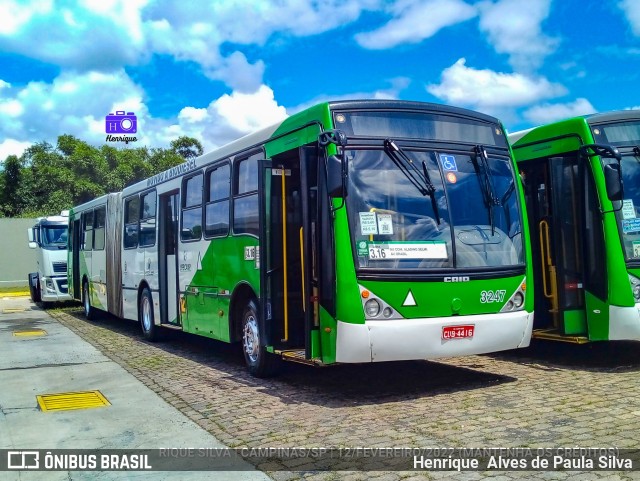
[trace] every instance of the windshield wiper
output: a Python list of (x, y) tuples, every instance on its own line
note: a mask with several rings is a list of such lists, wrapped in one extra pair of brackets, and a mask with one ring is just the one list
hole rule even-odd
[(405, 176), (418, 190), (424, 196), (430, 196), (432, 207), (438, 226), (441, 221), (435, 195), (436, 189), (432, 182), (425, 162), (422, 160), (422, 173), (416, 166), (412, 159), (408, 157), (406, 153), (391, 139), (384, 140), (384, 149), (387, 154)]
[(500, 200), (497, 199), (493, 190), (491, 178), (490, 168), (488, 164), (488, 156), (485, 148), (479, 144), (474, 147), (474, 155), (472, 157), (472, 161), (477, 174), (481, 177), (480, 182), (484, 202), (488, 212), (492, 236), (495, 235), (495, 227), (493, 207), (500, 205)]

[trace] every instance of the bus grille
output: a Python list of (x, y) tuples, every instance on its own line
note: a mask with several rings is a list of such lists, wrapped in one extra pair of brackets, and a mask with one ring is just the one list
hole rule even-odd
[(67, 263), (65, 262), (53, 262), (53, 272), (56, 273), (66, 273), (67, 271)]

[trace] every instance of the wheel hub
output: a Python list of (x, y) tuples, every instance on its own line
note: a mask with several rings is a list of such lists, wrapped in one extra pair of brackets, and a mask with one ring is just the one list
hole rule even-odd
[(257, 321), (255, 316), (251, 315), (246, 319), (243, 335), (243, 340), (245, 352), (251, 362), (255, 362), (258, 360), (259, 352), (259, 338)]

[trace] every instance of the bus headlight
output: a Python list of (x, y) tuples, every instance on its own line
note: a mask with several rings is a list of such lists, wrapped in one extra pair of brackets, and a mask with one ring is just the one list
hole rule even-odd
[(364, 306), (365, 308), (366, 315), (369, 317), (377, 317), (380, 312), (380, 306), (379, 302), (375, 299), (370, 299), (366, 301)]
[(628, 275), (631, 286), (634, 299), (636, 303), (640, 302), (640, 279), (636, 278), (636, 277), (630, 274)]
[(523, 292), (517, 291), (512, 300), (515, 308), (517, 309), (521, 307), (523, 305), (524, 301), (524, 297), (522, 293)]
[(524, 309), (524, 305), (526, 288), (526, 279), (524, 279), (518, 288), (510, 298), (509, 298), (500, 311), (501, 312), (511, 312), (518, 311)]
[(403, 319), (404, 317), (397, 312), (394, 308), (370, 290), (360, 285), (359, 288), (360, 292), (360, 296), (365, 317), (365, 320), (388, 320)]

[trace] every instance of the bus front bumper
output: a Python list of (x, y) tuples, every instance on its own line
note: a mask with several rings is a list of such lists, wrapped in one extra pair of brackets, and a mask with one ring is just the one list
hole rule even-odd
[[(517, 312), (467, 316), (461, 317), (406, 319), (378, 321), (367, 321), (363, 324), (354, 324), (338, 321), (336, 345), (336, 362), (349, 363), (359, 363), (404, 360), (432, 359), (493, 352), (504, 350), (527, 347), (531, 338), (534, 314), (524, 311)], [(457, 339), (443, 339), (443, 328), (450, 326), (474, 325), (474, 337)]]

